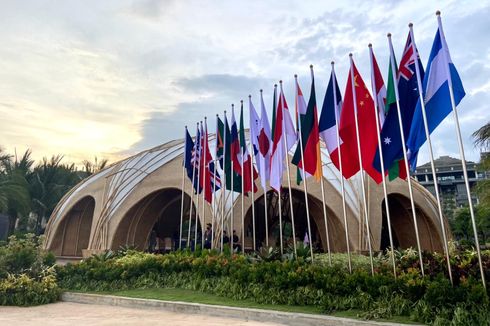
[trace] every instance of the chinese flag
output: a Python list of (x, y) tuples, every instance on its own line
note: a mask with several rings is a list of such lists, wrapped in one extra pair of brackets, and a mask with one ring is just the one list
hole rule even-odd
[[(378, 183), (382, 182), (382, 177), (380, 173), (372, 167), (372, 162), (378, 146), (377, 141), (376, 114), (373, 100), (365, 84), (354, 63), (352, 62), (351, 69), (353, 73), (349, 72), (341, 114), (339, 131), (342, 142), (341, 148), (343, 172), (345, 178), (350, 178), (360, 170), (357, 139), (356, 130), (355, 119), (354, 96), (357, 104), (357, 119), (359, 127), (359, 134), (361, 153), (363, 168), (374, 181)], [(351, 75), (354, 75), (354, 91), (352, 88), (352, 82)]]

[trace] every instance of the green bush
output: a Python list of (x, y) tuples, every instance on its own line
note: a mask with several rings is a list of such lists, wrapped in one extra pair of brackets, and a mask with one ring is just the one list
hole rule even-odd
[[(423, 262), (428, 265), (426, 276), (422, 277), (417, 267), (418, 261), (410, 251), (397, 253), (397, 279), (393, 277), (389, 261), (384, 255), (376, 259), (376, 274), (372, 276), (364, 258), (360, 259), (352, 273), (338, 267), (338, 262), (345, 259), (345, 255), (340, 257), (332, 256), (333, 266), (323, 257), (318, 256), (314, 264), (308, 263), (303, 259), (292, 260), (285, 256), (282, 261), (269, 259), (276, 253), (268, 250), (256, 256), (231, 255), (219, 254), (203, 250), (196, 253), (178, 252), (165, 255), (156, 255), (129, 251), (124, 254), (114, 253), (109, 258), (93, 257), (85, 260), (78, 264), (58, 268), (59, 285), (66, 289), (88, 291), (101, 291), (138, 288), (182, 288), (205, 292), (235, 299), (249, 299), (266, 304), (309, 305), (321, 306), (327, 312), (355, 309), (360, 311), (359, 316), (367, 319), (390, 318), (394, 316), (408, 316), (414, 321), (436, 324), (481, 324), (490, 323), (488, 294), (482, 286), (478, 272), (472, 264), (466, 264), (469, 268), (457, 282), (458, 286), (452, 286), (444, 273), (444, 259), (434, 255), (427, 255)], [(455, 264), (454, 269), (464, 270), (462, 264)], [(458, 258), (463, 262), (469, 258)]]
[(58, 300), (60, 294), (60, 290), (57, 284), (55, 269), (54, 267), (55, 259), (54, 255), (41, 249), (43, 238), (34, 236), (30, 233), (22, 237), (11, 236), (6, 244), (0, 247), (0, 305), (16, 305), (25, 306), (43, 304), (53, 302)]

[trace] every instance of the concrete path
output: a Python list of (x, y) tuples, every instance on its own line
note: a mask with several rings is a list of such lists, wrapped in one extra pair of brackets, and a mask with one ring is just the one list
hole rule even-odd
[(197, 325), (202, 326), (227, 326), (231, 325), (238, 326), (256, 326), (261, 325), (278, 326), (283, 324), (249, 321), (232, 318), (217, 317), (198, 314), (191, 314), (179, 313), (162, 310), (139, 309), (104, 305), (86, 304), (67, 302), (59, 302), (57, 303), (33, 307), (4, 307), (0, 306), (0, 325), (11, 326), (49, 326), (68, 325), (72, 326), (83, 325), (91, 326), (126, 325), (152, 325), (193, 326)]

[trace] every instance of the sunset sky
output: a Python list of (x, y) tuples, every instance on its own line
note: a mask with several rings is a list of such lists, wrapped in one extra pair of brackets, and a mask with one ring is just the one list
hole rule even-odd
[[(366, 83), (370, 85), (368, 46), (371, 41), (385, 80), (388, 66), (387, 32), (392, 32), (396, 54), (399, 59), (408, 33), (408, 22), (414, 22), (415, 39), (425, 67), (437, 26), (435, 11), (441, 10), (447, 40), (453, 61), (460, 73), (467, 95), (459, 106), (461, 123), (468, 159), (479, 160), (479, 150), (472, 145), (471, 133), (490, 120), (490, 18), (490, 1), (348, 1), (213, 1), (156, 1), (152, 0), (72, 1), (31, 1), (5, 0), (0, 3), (0, 147), (10, 153), (20, 153), (31, 147), (35, 160), (54, 154), (65, 154), (65, 162), (80, 163), (83, 159), (108, 158), (111, 162), (184, 135), (184, 125), (193, 126), (207, 114), (209, 118), (209, 130), (215, 130), (215, 113), (221, 113), (251, 94), (257, 108), (260, 87), (264, 89), (266, 104), (270, 113), (273, 84), (282, 78), (290, 109), (294, 107), (293, 75), (298, 73), (305, 96), (310, 94), (309, 64), (315, 66), (318, 107), (322, 103), (330, 72), (330, 62), (334, 59), (340, 87), (343, 94), (348, 70), (348, 55), (350, 51)], [(453, 120), (449, 117), (433, 135), (435, 154), (459, 157)], [(424, 145), (419, 156), (419, 164), (428, 161), (428, 150)]]

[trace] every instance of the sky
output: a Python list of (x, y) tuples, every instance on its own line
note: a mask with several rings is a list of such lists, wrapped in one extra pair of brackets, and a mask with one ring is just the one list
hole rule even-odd
[[(56, 154), (64, 154), (64, 163), (105, 158), (111, 162), (183, 136), (187, 124), (194, 135), (195, 123), (207, 116), (209, 130), (215, 130), (215, 115), (252, 96), (255, 106), (259, 108), (259, 90), (263, 89), (267, 109), (271, 113), (273, 84), (282, 79), (289, 107), (294, 108), (294, 74), (298, 74), (300, 84), (307, 99), (310, 92), (310, 64), (314, 65), (318, 107), (321, 107), (331, 68), (330, 61), (335, 61), (339, 85), (344, 93), (351, 53), (366, 84), (370, 85), (368, 43), (372, 43), (385, 80), (388, 69), (388, 46), (386, 33), (392, 33), (396, 57), (401, 56), (408, 32), (408, 23), (413, 22), (416, 44), (425, 67), (437, 26), (435, 10), (441, 10), (444, 28), (452, 59), (459, 72), (467, 94), (458, 107), (466, 157), (470, 160), (479, 161), (479, 149), (474, 147), (471, 133), (490, 120), (490, 41), (490, 1), (260, 1), (174, 1), (138, 0), (33, 1), (1, 0), (0, 8), (0, 147), (11, 154), (31, 149), (36, 160)], [(433, 134), (432, 139), (436, 158), (442, 155), (459, 156), (454, 120), (449, 116)], [(424, 145), (419, 155), (419, 164), (428, 161), (428, 148)], [(248, 105), (245, 105), (245, 116), (248, 122)]]

